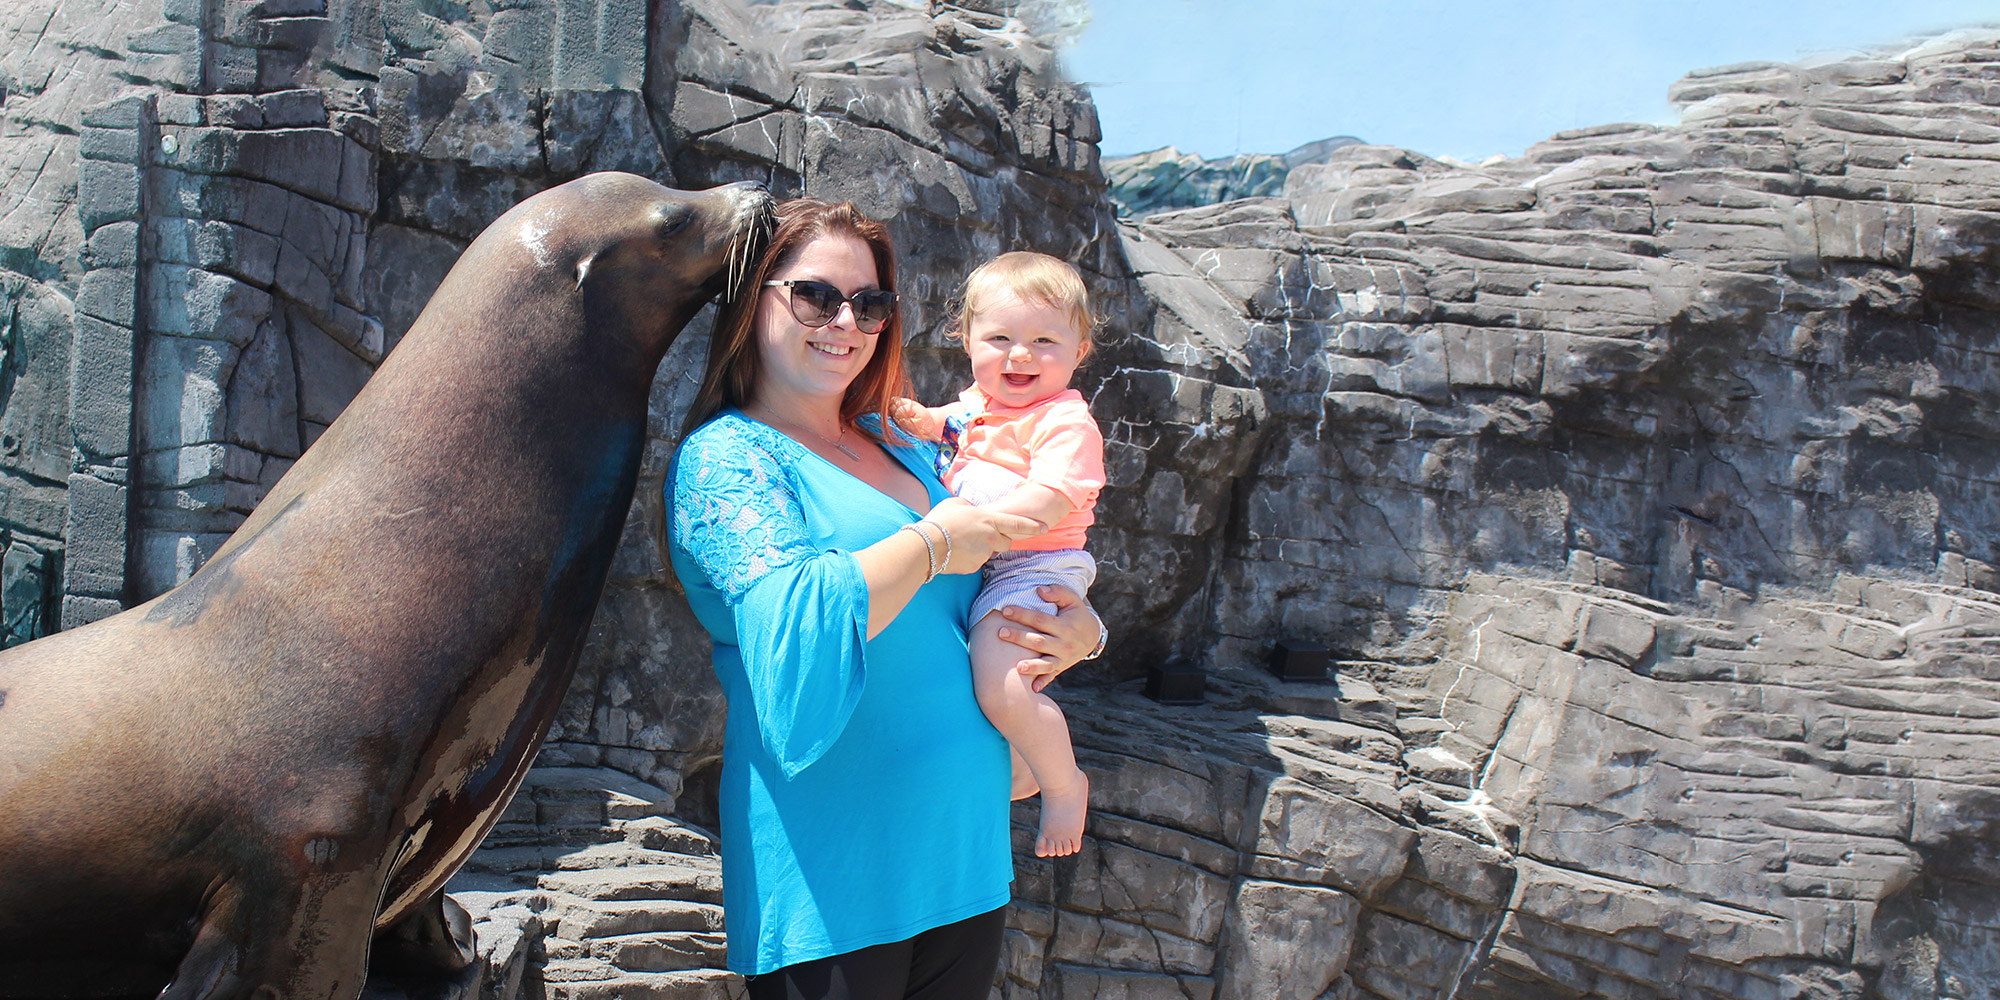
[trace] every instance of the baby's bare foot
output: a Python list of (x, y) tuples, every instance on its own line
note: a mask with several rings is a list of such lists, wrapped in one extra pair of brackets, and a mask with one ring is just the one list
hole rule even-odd
[(1080, 769), (1074, 772), (1074, 779), (1060, 784), (1044, 783), (1041, 791), (1042, 807), (1039, 833), (1035, 852), (1038, 857), (1064, 856), (1074, 854), (1080, 850), (1088, 799), (1088, 779)]

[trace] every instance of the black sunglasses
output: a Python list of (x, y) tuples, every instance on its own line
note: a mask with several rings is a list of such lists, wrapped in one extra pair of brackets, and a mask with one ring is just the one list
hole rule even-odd
[(850, 297), (842, 294), (838, 288), (821, 281), (797, 279), (765, 281), (765, 287), (790, 287), (790, 309), (795, 318), (806, 327), (817, 329), (825, 326), (835, 319), (843, 302), (851, 305), (857, 329), (864, 334), (873, 335), (881, 332), (895, 313), (898, 297), (896, 292), (877, 289), (860, 291)]

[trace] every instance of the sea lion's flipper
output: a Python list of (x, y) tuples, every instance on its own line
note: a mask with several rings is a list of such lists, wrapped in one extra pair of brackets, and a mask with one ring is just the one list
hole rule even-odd
[(477, 958), (471, 919), (465, 910), (440, 890), (397, 923), (376, 935), (370, 959), (370, 973), (397, 979), (438, 978), (456, 976)]
[(353, 996), (362, 988), (374, 904), (380, 889), (359, 878), (309, 885), (266, 878), (224, 884), (211, 898), (192, 945), (158, 1000), (309, 1000)]

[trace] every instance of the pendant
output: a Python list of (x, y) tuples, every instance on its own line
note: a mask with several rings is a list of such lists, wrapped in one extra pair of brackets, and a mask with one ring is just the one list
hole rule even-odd
[(834, 447), (854, 461), (859, 462), (861, 458), (858, 453), (848, 447), (843, 443), (839, 441), (832, 442)]

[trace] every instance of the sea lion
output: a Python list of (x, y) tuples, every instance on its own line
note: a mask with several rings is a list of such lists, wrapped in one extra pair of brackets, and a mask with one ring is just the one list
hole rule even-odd
[(747, 260), (770, 223), (771, 197), (747, 182), (690, 195), (626, 173), (589, 175), (531, 197), (502, 216), (468, 247), (411, 329), (351, 404), (200, 571), (174, 591), (111, 618), (0, 653), (0, 996), (154, 994), (165, 1000), (347, 1000), (361, 991), (374, 937), (404, 965), (456, 971), (472, 958), (449, 924), (440, 888), (489, 830), (525, 773), (571, 678), (635, 488), (654, 370), (683, 326)]

